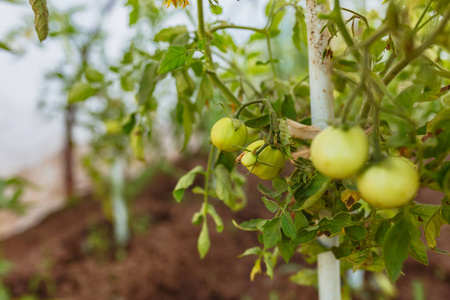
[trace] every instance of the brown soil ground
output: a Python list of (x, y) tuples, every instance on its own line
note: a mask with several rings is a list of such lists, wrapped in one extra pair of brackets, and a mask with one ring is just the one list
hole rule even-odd
[[(0, 245), (3, 256), (14, 263), (14, 268), (4, 281), (14, 298), (31, 292), (40, 299), (91, 300), (130, 300), (167, 299), (190, 300), (239, 299), (243, 300), (258, 299), (317, 299), (317, 291), (311, 287), (301, 287), (289, 282), (289, 276), (302, 265), (307, 265), (296, 255), (288, 266), (280, 261), (273, 280), (266, 276), (258, 276), (253, 283), (248, 277), (255, 257), (236, 258), (246, 249), (258, 245), (255, 233), (236, 230), (231, 224), (232, 218), (239, 222), (253, 218), (268, 216), (255, 187), (248, 191), (249, 205), (240, 213), (233, 213), (219, 202), (213, 203), (226, 224), (223, 233), (216, 233), (214, 227), (210, 225), (211, 248), (205, 259), (199, 259), (196, 247), (200, 227), (191, 224), (191, 216), (201, 207), (201, 201), (191, 194), (187, 193), (184, 201), (176, 206), (171, 194), (177, 179), (160, 174), (134, 204), (135, 215), (151, 218), (148, 229), (134, 236), (121, 259), (113, 258), (115, 251), (89, 251), (86, 241), (94, 228), (109, 228), (101, 212), (99, 203), (88, 199), (49, 217), (42, 223), (29, 231), (4, 241)], [(403, 271), (405, 275), (397, 283), (398, 294), (397, 299), (413, 299), (413, 282), (420, 282), (428, 299), (450, 299), (450, 259), (446, 256), (429, 253), (430, 266), (426, 267), (408, 258)], [(450, 250), (450, 226), (445, 225), (439, 243), (440, 248)], [(367, 286), (366, 292), (360, 293), (357, 299), (383, 299), (372, 293), (367, 293), (372, 290)], [(436, 204), (436, 195), (431, 192), (422, 192), (419, 198)], [(257, 186), (252, 177), (249, 186)]]

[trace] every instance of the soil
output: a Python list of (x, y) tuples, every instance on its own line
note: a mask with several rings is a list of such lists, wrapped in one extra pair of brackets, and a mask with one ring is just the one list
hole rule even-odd
[[(135, 234), (126, 249), (103, 250), (101, 241), (109, 240), (111, 231), (101, 211), (101, 204), (88, 197), (77, 204), (53, 215), (31, 230), (2, 242), (0, 246), (4, 258), (13, 262), (14, 268), (3, 281), (14, 298), (27, 294), (37, 295), (38, 299), (93, 300), (133, 300), (164, 299), (200, 300), (239, 299), (243, 300), (258, 299), (318, 299), (317, 290), (311, 287), (299, 286), (289, 281), (289, 276), (302, 267), (315, 268), (307, 264), (296, 254), (288, 266), (279, 260), (273, 281), (267, 276), (258, 275), (252, 283), (249, 276), (255, 256), (236, 257), (247, 249), (259, 245), (255, 233), (239, 231), (231, 225), (232, 218), (239, 222), (259, 217), (269, 216), (256, 189), (257, 182), (254, 176), (250, 177), (248, 206), (241, 212), (233, 213), (220, 202), (213, 203), (226, 224), (223, 233), (217, 233), (210, 222), (211, 249), (202, 261), (197, 252), (197, 238), (201, 227), (191, 224), (192, 214), (200, 209), (201, 200), (188, 192), (181, 204), (175, 204), (171, 193), (177, 179), (160, 173), (153, 182), (132, 205), (138, 220), (142, 220), (140, 233)], [(429, 252), (430, 266), (424, 266), (411, 259), (407, 260), (403, 270), (405, 274), (397, 283), (397, 299), (414, 299), (413, 288), (422, 287), (428, 299), (448, 299), (450, 292), (450, 261), (449, 257)], [(441, 249), (450, 250), (450, 225), (443, 226), (438, 244)], [(368, 286), (357, 295), (357, 299), (381, 299), (378, 289)], [(425, 202), (437, 203), (437, 195), (429, 191), (422, 191), (420, 197)]]

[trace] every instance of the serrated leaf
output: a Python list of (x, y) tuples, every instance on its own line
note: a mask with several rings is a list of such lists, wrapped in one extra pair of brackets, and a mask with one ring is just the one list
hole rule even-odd
[(179, 202), (182, 200), (184, 193), (185, 190), (192, 185), (197, 174), (201, 174), (204, 172), (202, 167), (201, 166), (197, 166), (184, 175), (179, 179), (175, 188), (173, 192), (173, 196), (174, 196), (177, 202)]
[(209, 250), (210, 246), (210, 242), (208, 228), (206, 220), (203, 222), (202, 229), (199, 236), (197, 245), (198, 251), (200, 255), (200, 258), (203, 259), (206, 255)]
[(401, 273), (403, 264), (408, 256), (408, 250), (410, 245), (411, 239), (410, 229), (411, 227), (411, 222), (409, 222), (404, 218), (403, 218), (392, 226), (388, 231), (384, 240), (383, 251), (383, 260), (385, 264), (387, 274), (391, 282), (393, 283), (397, 280)]
[(186, 61), (187, 56), (187, 52), (185, 47), (181, 46), (169, 46), (169, 47), (162, 60), (158, 68), (158, 74), (162, 75), (163, 74), (176, 69), (184, 65)]
[(353, 225), (355, 226), (350, 226), (345, 228), (345, 234), (351, 239), (356, 241), (360, 241), (366, 238), (367, 232), (366, 228), (364, 226), (360, 225)]
[(267, 249), (271, 248), (276, 245), (280, 240), (281, 242), (281, 229), (280, 218), (274, 218), (274, 219), (267, 221), (263, 226), (264, 245)]
[(441, 214), (441, 209), (438, 209), (432, 216), (425, 225), (424, 228), (424, 232), (427, 243), (430, 248), (433, 249), (437, 246), (436, 239), (436, 238), (440, 236), (440, 232), (441, 226), (445, 224), (445, 222)]
[(279, 205), (275, 202), (266, 198), (267, 197), (262, 197), (262, 201), (263, 201), (265, 206), (270, 212), (274, 213), (279, 209), (280, 209)]
[(282, 238), (281, 242), (279, 242), (277, 246), (280, 253), (283, 259), (287, 264), (289, 261), (295, 253), (295, 251), (297, 247), (297, 245), (293, 244), (291, 244), (291, 240), (283, 234), (282, 233)]
[(49, 22), (48, 18), (49, 14), (47, 6), (47, 1), (45, 0), (29, 0), (29, 2), (32, 7), (33, 11), (35, 15), (35, 29), (37, 33), (38, 37), (41, 42), (47, 38), (49, 30)]
[(295, 239), (296, 237), (296, 228), (294, 223), (289, 213), (285, 211), (281, 217), (281, 227), (286, 236), (292, 239)]
[(420, 222), (424, 222), (428, 221), (435, 212), (439, 209), (439, 205), (424, 204), (420, 204), (415, 206), (410, 209), (410, 212), (415, 216), (416, 216), (418, 221)]
[(306, 209), (310, 207), (322, 197), (331, 181), (331, 179), (319, 173), (317, 173), (310, 181), (307, 186), (303, 186), (296, 191), (295, 190), (294, 197), (297, 203), (294, 205), (295, 210), (301, 210)]

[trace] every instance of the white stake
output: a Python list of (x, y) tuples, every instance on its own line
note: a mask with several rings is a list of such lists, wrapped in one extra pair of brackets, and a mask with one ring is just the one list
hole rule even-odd
[[(331, 63), (329, 57), (323, 58), (323, 53), (327, 46), (329, 37), (329, 33), (326, 28), (321, 34), (320, 32), (328, 21), (318, 19), (318, 13), (325, 13), (329, 12), (329, 7), (328, 0), (306, 0), (306, 9), (305, 13), (307, 26), (309, 65), (310, 95), (312, 124), (324, 128), (328, 126), (328, 122), (333, 119), (334, 115), (333, 102), (333, 87), (331, 77), (332, 71)], [(341, 300), (340, 274), (340, 262), (336, 259), (331, 251), (329, 251), (318, 255), (318, 268), (319, 300)], [(320, 241), (328, 247), (339, 245), (339, 236), (331, 238), (320, 238)]]

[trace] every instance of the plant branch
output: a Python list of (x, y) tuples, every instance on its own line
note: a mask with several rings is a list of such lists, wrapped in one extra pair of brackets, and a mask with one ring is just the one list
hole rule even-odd
[(410, 63), (420, 56), (424, 51), (434, 44), (437, 36), (442, 33), (444, 29), (450, 18), (450, 6), (446, 11), (444, 16), (440, 23), (435, 29), (421, 45), (409, 53), (405, 53), (404, 57), (389, 71), (383, 79), (383, 84), (387, 85)]

